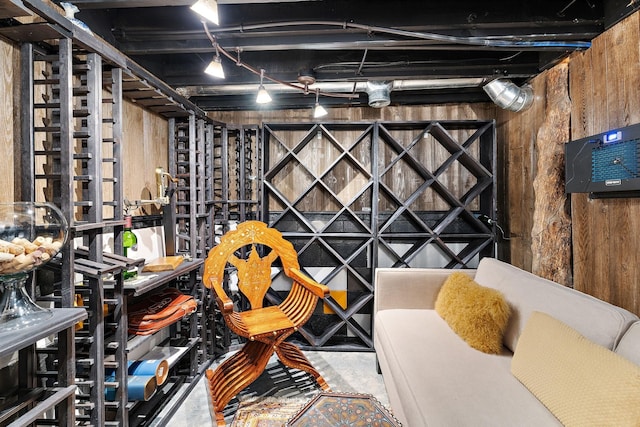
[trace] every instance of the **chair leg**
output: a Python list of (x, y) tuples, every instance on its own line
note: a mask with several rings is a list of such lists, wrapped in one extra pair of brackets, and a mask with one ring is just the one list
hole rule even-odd
[(209, 382), (209, 390), (213, 404), (213, 408), (216, 420), (218, 426), (225, 426), (224, 417), (222, 411), (233, 398), (242, 390), (248, 386), (258, 378), (264, 370), (273, 352), (273, 346), (268, 344), (256, 341), (249, 341), (244, 345), (242, 349), (221, 364), (214, 370), (207, 370), (206, 374)]
[(276, 353), (283, 364), (291, 368), (302, 370), (312, 375), (320, 387), (325, 391), (330, 391), (330, 387), (321, 375), (313, 366), (299, 348), (293, 344), (286, 342), (282, 342), (276, 346)]

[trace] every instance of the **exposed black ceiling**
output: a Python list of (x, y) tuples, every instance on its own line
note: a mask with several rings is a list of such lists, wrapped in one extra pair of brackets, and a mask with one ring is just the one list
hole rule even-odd
[[(220, 25), (207, 24), (208, 29), (231, 58), (223, 57), (226, 79), (220, 80), (202, 72), (216, 51), (200, 19), (189, 7), (196, 0), (74, 0), (80, 11), (76, 16), (104, 39), (205, 110), (254, 109), (259, 76), (236, 64), (237, 60), (257, 70), (264, 69), (269, 89), (274, 99), (268, 108), (297, 108), (313, 106), (316, 86), (326, 93), (352, 94), (354, 98), (321, 96), (322, 105), (366, 105), (368, 97), (362, 86), (368, 81), (397, 81), (390, 95), (392, 104), (405, 104), (488, 101), (481, 85), (497, 76), (508, 77), (519, 85), (554, 64), (572, 51), (585, 48), (593, 38), (637, 7), (634, 1), (561, 0), (485, 1), (461, 0), (454, 2), (418, 0), (375, 1), (367, 0), (323, 0), (275, 1), (219, 0)], [(309, 86), (309, 94), (270, 82), (269, 77), (296, 85), (300, 74), (314, 76), (316, 83)], [(400, 82), (418, 83), (418, 89), (400, 88)]]

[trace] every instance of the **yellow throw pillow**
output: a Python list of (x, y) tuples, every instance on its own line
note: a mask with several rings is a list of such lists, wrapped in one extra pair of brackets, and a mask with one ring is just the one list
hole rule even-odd
[(640, 367), (606, 348), (592, 342), (564, 323), (544, 313), (533, 311), (519, 339), (512, 361), (511, 370), (513, 375), (523, 384), (567, 427), (597, 427), (610, 426), (623, 427), (640, 426)]
[(461, 272), (455, 272), (449, 276), (439, 291), (435, 305), (436, 312), (444, 319), (454, 332), (467, 342), (471, 347), (486, 353), (496, 354), (501, 352), (503, 347), (502, 342), (504, 333), (510, 314), (510, 308), (503, 296), (499, 291), (478, 284), (466, 274)]

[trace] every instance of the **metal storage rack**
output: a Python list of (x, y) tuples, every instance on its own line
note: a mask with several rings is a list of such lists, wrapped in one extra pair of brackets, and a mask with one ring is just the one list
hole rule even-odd
[[(28, 82), (24, 82), (22, 96), (34, 102), (23, 102), (23, 141), (31, 142), (23, 145), (23, 152), (29, 152), (32, 163), (23, 171), (32, 171), (31, 179), (22, 179), (23, 197), (28, 194), (32, 200), (44, 200), (58, 205), (62, 210), (70, 227), (70, 238), (81, 240), (86, 249), (82, 255), (78, 257), (71, 244), (63, 251), (63, 259), (60, 265), (60, 278), (54, 291), (53, 299), (58, 307), (71, 307), (79, 298), (90, 314), (89, 319), (75, 335), (76, 347), (78, 387), (76, 407), (78, 421), (96, 424), (104, 421), (104, 349), (104, 304), (110, 306), (115, 313), (123, 313), (123, 297), (118, 287), (110, 298), (105, 297), (104, 278), (107, 273), (118, 274), (123, 267), (134, 263), (123, 259), (119, 265), (105, 265), (103, 261), (102, 236), (107, 229), (122, 230), (120, 144), (122, 132), (121, 125), (121, 69), (103, 64), (101, 56), (96, 53), (78, 50), (70, 38), (59, 38), (57, 46), (52, 46), (44, 53), (34, 51), (32, 43), (23, 45), (23, 75), (34, 77)], [(103, 99), (102, 94), (106, 86), (112, 93), (113, 98)], [(38, 194), (41, 188), (44, 194)]]
[[(310, 348), (347, 349), (372, 349), (373, 272), (377, 266), (402, 268), (417, 267), (472, 268), (481, 257), (494, 255), (495, 231), (479, 219), (479, 214), (495, 219), (495, 123), (491, 121), (431, 121), (412, 122), (265, 124), (263, 128), (264, 155), (263, 216), (270, 225), (279, 229), (298, 251), (300, 263), (316, 280), (329, 286), (333, 292), (297, 337), (302, 347)], [(273, 303), (278, 303), (283, 296), (274, 293), (269, 295)]]
[[(81, 246), (68, 245), (52, 274), (53, 294), (44, 296), (58, 307), (72, 307), (76, 302), (85, 306), (79, 313), (88, 313), (88, 319), (77, 333), (64, 332), (61, 343), (69, 342), (76, 355), (76, 367), (56, 366), (50, 358), (52, 369), (38, 375), (50, 381), (69, 372), (77, 379), (77, 390), (64, 392), (74, 399), (76, 425), (127, 426), (149, 421), (171, 394), (160, 392), (152, 407), (127, 403), (127, 352), (131, 346), (127, 331), (127, 299), (132, 297), (131, 291), (125, 289), (121, 271), (142, 262), (103, 252), (103, 234), (113, 232), (116, 249), (121, 247), (123, 224), (123, 208), (121, 154), (123, 98), (128, 98), (169, 120), (187, 118), (194, 127), (198, 122), (202, 129), (199, 138), (203, 146), (210, 121), (202, 111), (103, 41), (74, 26), (49, 3), (35, 0), (21, 2), (13, 8), (6, 7), (2, 12), (18, 16), (30, 15), (29, 10), (43, 18), (42, 22), (0, 28), (0, 33), (21, 45), (22, 63), (22, 128), (21, 199), (26, 200), (45, 200), (58, 204), (70, 225), (70, 237)], [(209, 361), (200, 349), (205, 347), (198, 335), (201, 319), (194, 315), (169, 328), (172, 339), (185, 338), (189, 344), (183, 360), (189, 360), (174, 369), (181, 381), (191, 381), (204, 370), (203, 364)], [(198, 282), (197, 272), (202, 261), (195, 258), (176, 274), (150, 280), (148, 289), (174, 284), (184, 292), (202, 299), (205, 294)], [(116, 388), (115, 401), (105, 401), (105, 385)], [(189, 202), (204, 198), (193, 178), (189, 184), (196, 192)], [(105, 368), (116, 370), (115, 379), (105, 384)], [(194, 221), (186, 225), (192, 230), (206, 230)], [(203, 245), (194, 255), (205, 254), (207, 242)], [(169, 235), (169, 250), (175, 250), (174, 242)], [(198, 204), (190, 212), (197, 213)]]
[(175, 215), (175, 221), (177, 228), (175, 235), (176, 252), (194, 257), (205, 258), (209, 248), (213, 247), (213, 221), (215, 209), (215, 182), (221, 165), (216, 163), (215, 155), (216, 151), (215, 140), (226, 139), (226, 125), (190, 115), (185, 119), (169, 118), (169, 174), (177, 180), (175, 199), (170, 203)]
[(228, 179), (231, 189), (228, 200), (229, 206), (229, 218), (240, 222), (259, 219), (261, 211), (260, 206), (260, 195), (259, 181), (262, 175), (261, 166), (262, 152), (260, 128), (253, 126), (242, 126), (234, 131), (234, 139), (229, 142), (234, 144), (233, 150), (228, 150), (234, 155), (227, 163), (235, 165), (235, 180)]
[[(260, 189), (259, 183), (262, 176), (262, 161), (261, 133), (259, 126), (241, 126), (236, 128), (222, 128), (219, 137), (214, 139), (213, 150), (213, 186), (211, 203), (214, 208), (214, 226), (216, 239), (231, 229), (236, 223), (248, 220), (261, 220)], [(226, 353), (230, 348), (233, 337), (216, 308), (212, 299), (210, 310), (210, 324), (209, 331), (215, 331), (215, 336), (210, 337), (214, 345), (212, 350), (214, 355), (220, 355)]]
[[(13, 399), (0, 404), (0, 425), (14, 427), (40, 422), (46, 412), (47, 423), (54, 422), (62, 426), (75, 425), (75, 367), (73, 362), (74, 346), (74, 326), (87, 317), (86, 311), (76, 308), (68, 309), (54, 309), (50, 320), (44, 324), (32, 325), (17, 331), (0, 331), (0, 359), (18, 352), (18, 366), (19, 376), (18, 389)], [(55, 385), (41, 385), (36, 379), (37, 371), (36, 342), (52, 335), (56, 337), (54, 343), (43, 349), (50, 353), (58, 362), (58, 368), (55, 379)]]

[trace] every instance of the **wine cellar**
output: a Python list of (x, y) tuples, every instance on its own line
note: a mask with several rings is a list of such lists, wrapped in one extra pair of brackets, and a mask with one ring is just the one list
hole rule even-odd
[[(638, 13), (611, 28), (588, 51), (575, 53), (567, 63), (557, 64), (530, 81), (536, 97), (529, 112), (505, 113), (486, 101), (426, 105), (392, 104), (382, 110), (357, 104), (337, 109), (337, 99), (328, 118), (311, 118), (312, 104), (286, 109), (293, 96), (281, 94), (282, 109), (241, 110), (229, 94), (229, 109), (204, 109), (192, 92), (175, 89), (104, 40), (78, 27), (43, 0), (6, 1), (0, 5), (0, 17), (12, 25), (0, 25), (6, 78), (3, 82), (6, 131), (3, 166), (13, 185), (0, 191), (3, 199), (53, 205), (63, 214), (68, 242), (52, 259), (28, 273), (26, 292), (38, 305), (51, 311), (51, 319), (18, 332), (0, 330), (0, 426), (165, 426), (205, 378), (207, 370), (246, 343), (224, 323), (213, 291), (203, 285), (204, 261), (223, 235), (247, 220), (258, 220), (279, 231), (296, 249), (302, 272), (330, 289), (309, 318), (287, 340), (308, 353), (374, 353), (375, 272), (377, 268), (475, 269), (482, 258), (494, 257), (637, 313), (635, 202), (634, 198), (592, 198), (587, 194), (563, 194), (557, 183), (543, 180), (563, 169), (554, 141), (599, 134), (605, 129), (622, 129), (638, 118), (627, 90), (638, 79), (627, 70), (625, 54), (611, 54), (613, 46), (637, 44)], [(265, 298), (265, 305), (280, 305), (291, 288), (278, 260), (269, 272), (273, 283)], [(140, 313), (169, 299), (179, 307), (151, 326), (139, 320)], [(227, 267), (224, 288), (237, 308), (250, 306), (238, 290), (237, 270)], [(611, 263), (597, 247), (619, 246), (621, 241), (630, 248), (619, 263)], [(135, 241), (125, 257), (123, 238), (130, 214)], [(153, 361), (155, 373), (138, 375), (134, 367)], [(625, 76), (625, 84), (613, 85), (613, 72)], [(604, 102), (599, 104), (587, 99), (592, 88)], [(204, 33), (194, 41), (214, 50)], [(246, 58), (237, 53), (237, 65)]]
[[(331, 287), (331, 296), (318, 307), (311, 322), (293, 337), (303, 349), (372, 350), (372, 273), (376, 266), (473, 267), (481, 257), (494, 254), (494, 233), (477, 215), (495, 216), (495, 127), (492, 121), (320, 123), (298, 124), (229, 125), (215, 120), (103, 44), (81, 33), (68, 37), (53, 24), (37, 24), (41, 39), (36, 43), (24, 32), (11, 35), (22, 47), (22, 160), (20, 171), (24, 198), (56, 204), (66, 217), (74, 245), (38, 276), (40, 300), (62, 310), (80, 305), (88, 315), (79, 327), (62, 329), (53, 345), (70, 344), (59, 357), (72, 362), (65, 378), (36, 374), (45, 391), (74, 381), (77, 388), (72, 402), (53, 411), (59, 421), (74, 419), (79, 424), (125, 426), (147, 425), (159, 412), (176, 393), (186, 393), (213, 358), (226, 352), (235, 340), (217, 316), (210, 292), (201, 285), (201, 265), (217, 237), (245, 220), (259, 219), (280, 230), (294, 245), (307, 274)], [(156, 188), (134, 195), (123, 185), (132, 166), (123, 167), (131, 102), (165, 121), (154, 137), (164, 139), (166, 169), (155, 169)], [(125, 211), (134, 211), (133, 234), (149, 229), (162, 230), (165, 255), (185, 257), (176, 270), (157, 274), (147, 281), (124, 280), (124, 271), (141, 268), (146, 260), (121, 256)], [(128, 309), (171, 288), (194, 299), (197, 309), (151, 335), (132, 335)], [(168, 378), (148, 400), (130, 402), (128, 398), (130, 382), (126, 366), (147, 354), (169, 355)], [(33, 357), (44, 358), (44, 364), (55, 370), (51, 350), (26, 341), (20, 355), (21, 364), (30, 365)], [(277, 291), (266, 297), (276, 304), (281, 298)], [(18, 410), (1, 412), (3, 419), (10, 419)], [(411, 174), (410, 181), (397, 179), (399, 174)], [(42, 398), (25, 395), (26, 403)]]

